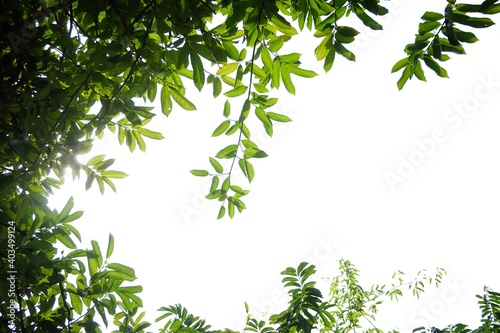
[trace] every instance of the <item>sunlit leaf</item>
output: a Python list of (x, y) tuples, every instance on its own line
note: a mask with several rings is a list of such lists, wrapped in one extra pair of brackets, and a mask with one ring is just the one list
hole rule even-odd
[(216, 155), (217, 158), (232, 158), (236, 156), (237, 148), (238, 150), (238, 145), (234, 144), (233, 144), (226, 147), (219, 151)]
[(196, 176), (204, 177), (209, 175), (209, 172), (206, 170), (192, 169), (194, 170), (190, 170), (190, 173)]
[(124, 172), (120, 171), (106, 170), (107, 171), (104, 171), (100, 174), (104, 177), (111, 178), (125, 178), (129, 176)]
[(243, 95), (247, 90), (247, 87), (245, 86), (241, 86), (237, 87), (224, 93), (225, 96), (228, 97), (235, 97)]
[(160, 97), (161, 99), (161, 109), (163, 114), (168, 117), (172, 110), (172, 104), (170, 92), (168, 87), (166, 86), (162, 86)]
[(229, 127), (231, 123), (231, 121), (229, 120), (225, 120), (216, 128), (212, 134), (212, 137), (215, 137), (220, 135), (226, 131)]
[(196, 109), (195, 105), (191, 102), (183, 95), (178, 91), (175, 89), (170, 89), (170, 92), (172, 97), (176, 102), (176, 103), (184, 109), (190, 111), (196, 110)]
[(112, 234), (110, 232), (108, 240), (108, 245), (106, 255), (106, 259), (109, 259), (111, 256), (113, 252), (114, 248), (114, 238)]

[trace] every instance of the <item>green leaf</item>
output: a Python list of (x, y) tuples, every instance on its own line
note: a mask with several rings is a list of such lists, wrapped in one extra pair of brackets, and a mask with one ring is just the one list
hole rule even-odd
[(356, 59), (354, 54), (346, 48), (345, 48), (343, 44), (336, 42), (334, 43), (334, 47), (337, 53), (341, 54), (343, 56), (347, 59), (351, 61), (355, 61)]
[(440, 60), (442, 60), (442, 50), (439, 38), (435, 38), (433, 41), (432, 46), (432, 56), (437, 59)]
[(246, 209), (246, 207), (245, 205), (241, 200), (234, 197), (228, 197), (228, 203), (231, 204), (232, 204), (241, 210), (244, 209)]
[(293, 36), (291, 35), (295, 35), (298, 33), (296, 29), (292, 27), (288, 21), (280, 15), (276, 13), (272, 16), (271, 16), (270, 20), (278, 30), (286, 35)]
[(288, 65), (287, 67), (290, 73), (301, 77), (310, 78), (317, 76), (317, 73), (311, 70), (306, 70), (298, 67), (294, 65)]
[(282, 63), (291, 64), (300, 63), (299, 60), (301, 56), (301, 54), (297, 53), (289, 53), (291, 54), (281, 55), (279, 57), (282, 62)]
[(404, 70), (402, 75), (398, 81), (397, 84), (399, 90), (401, 90), (404, 86), (407, 81), (410, 77), (411, 75), (411, 67), (409, 63)]
[(188, 111), (192, 111), (196, 109), (195, 105), (191, 102), (183, 95), (177, 90), (173, 87), (170, 91), (172, 97), (176, 102), (176, 103), (184, 109)]
[(316, 58), (318, 61), (324, 59), (329, 53), (331, 49), (332, 51), (333, 45), (333, 34), (331, 33), (326, 36), (325, 36), (321, 42), (315, 50), (315, 54)]
[(230, 158), (234, 158), (236, 155), (237, 150), (239, 145), (233, 144), (226, 147), (219, 151), (216, 155), (217, 158), (225, 159)]
[(449, 40), (442, 38), (440, 40), (440, 45), (443, 52), (450, 52), (458, 54), (465, 54), (465, 50), (460, 44), (459, 46), (458, 39), (456, 45), (451, 44)]
[(212, 134), (212, 137), (216, 137), (220, 135), (226, 131), (229, 127), (231, 123), (231, 121), (229, 120), (225, 120), (216, 128)]
[(228, 100), (227, 99), (224, 105), (223, 113), (224, 117), (228, 118), (227, 117), (230, 115), (230, 104)]
[(230, 177), (226, 177), (223, 182), (221, 188), (222, 191), (227, 192), (229, 189), (231, 180)]
[(270, 91), (266, 88), (266, 86), (264, 85), (259, 83), (255, 83), (253, 84), (255, 89), (258, 93), (266, 93)]
[(149, 327), (152, 325), (148, 322), (142, 322), (137, 324), (133, 327), (132, 332), (134, 333), (138, 332), (142, 332), (145, 328)]
[(228, 202), (228, 214), (231, 219), (234, 217), (234, 204), (233, 204), (230, 202)]
[[(125, 135), (126, 131), (120, 126), (118, 128), (118, 136), (119, 144), (122, 145), (123, 145), (125, 139)], [(162, 111), (163, 113), (163, 109), (162, 107)], [(168, 116), (168, 114), (165, 115)]]
[(252, 182), (253, 179), (255, 174), (253, 166), (248, 160), (244, 159), (240, 159), (238, 163), (239, 163), (240, 168), (245, 176), (249, 181), (250, 182)]
[(345, 37), (354, 37), (358, 35), (359, 33), (360, 32), (351, 27), (345, 26), (338, 26), (337, 29), (337, 33)]
[(281, 67), (279, 60), (277, 60), (275, 59), (273, 63), (273, 69), (271, 78), (272, 86), (273, 87), (277, 89), (279, 88), (280, 84), (280, 72), (281, 70), (280, 65)]
[(286, 65), (282, 65), (281, 68), (281, 77), (285, 86), (286, 89), (290, 94), (295, 95), (295, 86), (294, 86), (290, 76), (290, 74), (288, 70)]
[(71, 249), (76, 249), (76, 246), (72, 239), (70, 238), (69, 234), (64, 227), (64, 230), (63, 227), (58, 227), (54, 232), (55, 238), (68, 248)]
[(239, 55), (238, 49), (234, 46), (232, 41), (228, 40), (223, 40), (222, 43), (222, 45), (227, 54), (227, 56), (234, 60), (238, 59)]
[(132, 132), (134, 139), (135, 137), (136, 142), (139, 147), (140, 150), (144, 152), (146, 151), (146, 145), (144, 140), (140, 134), (137, 130), (133, 131)]
[(113, 252), (114, 248), (114, 238), (112, 234), (111, 233), (109, 234), (108, 245), (106, 255), (106, 259), (109, 259), (111, 256)]
[[(500, 4), (494, 4), (490, 6), (483, 9), (483, 13), (485, 14), (489, 14), (491, 15), (500, 13)], [(484, 2), (483, 3), (484, 5)]]
[(408, 58), (404, 58), (400, 60), (392, 67), (391, 72), (392, 73), (394, 73), (409, 65), (409, 63)]
[(215, 98), (219, 96), (222, 90), (222, 83), (220, 78), (216, 77), (213, 82), (213, 97)]
[(230, 90), (223, 94), (227, 97), (235, 97), (243, 95), (247, 90), (247, 87), (245, 86), (240, 86), (235, 88), (231, 90)]
[(190, 170), (190, 173), (194, 175), (195, 176), (204, 177), (209, 175), (209, 172), (206, 170), (192, 169), (194, 170)]
[(442, 26), (440, 22), (432, 21), (427, 21), (419, 24), (418, 33), (422, 35), (423, 34), (434, 30)]
[(243, 196), (248, 194), (250, 192), (247, 190), (245, 190), (240, 187), (236, 185), (232, 185), (231, 184), (230, 189), (236, 193), (241, 194)]
[(267, 153), (261, 150), (253, 148), (249, 147), (251, 148), (246, 148), (244, 151), (244, 155), (245, 159), (256, 158), (263, 158), (268, 157)]
[(225, 193), (221, 190), (216, 190), (212, 192), (210, 192), (207, 196), (206, 194), (205, 198), (211, 200), (216, 199), (224, 195)]
[(87, 251), (87, 258), (89, 270), (89, 273), (91, 277), (97, 272), (98, 266), (97, 262), (96, 255), (95, 253), (91, 251)]
[[(162, 86), (161, 93), (161, 105), (162, 113), (166, 116), (168, 117), (172, 110), (172, 104), (170, 92), (168, 86)], [(120, 131), (121, 127), (119, 127)]]
[(249, 147), (258, 149), (258, 146), (253, 142), (252, 141), (243, 139), (242, 141), (241, 141), (243, 145), (245, 148), (249, 148)]
[(420, 60), (417, 60), (414, 67), (414, 73), (416, 77), (420, 80), (425, 82), (426, 80), (423, 70), (421, 66), (421, 64)]
[(94, 253), (96, 256), (96, 258), (98, 267), (102, 266), (103, 260), (102, 255), (98, 242), (92, 239), (91, 244)]
[(241, 125), (241, 122), (238, 121), (227, 130), (225, 134), (227, 136), (229, 136), (237, 132)]
[(205, 82), (205, 77), (203, 65), (201, 59), (196, 51), (192, 50), (192, 52), (190, 52), (190, 56), (191, 62), (193, 69), (193, 77), (194, 85), (199, 89), (197, 90), (201, 91)]
[(83, 305), (82, 301), (79, 295), (74, 294), (76, 293), (70, 292), (69, 292), (72, 308), (74, 309), (76, 313), (80, 315), (82, 312), (83, 308), (82, 304)]
[(373, 30), (382, 30), (383, 28), (382, 26), (368, 15), (367, 15), (365, 11), (357, 6), (353, 7), (354, 12), (363, 23), (366, 26), (372, 29)]
[(448, 78), (448, 75), (445, 69), (440, 66), (436, 61), (429, 56), (428, 55), (424, 55), (423, 59), (427, 66), (431, 69), (439, 76), (444, 78)]
[(333, 65), (335, 59), (335, 55), (336, 55), (335, 49), (331, 48), (326, 55), (323, 67), (325, 71), (326, 72), (330, 71)]
[(161, 140), (164, 139), (164, 136), (159, 132), (152, 131), (142, 127), (137, 129), (137, 132), (146, 137), (157, 140)]
[(217, 173), (222, 173), (223, 171), (223, 167), (215, 158), (211, 157), (209, 157), (209, 160), (211, 164)]
[[(73, 197), (70, 197), (62, 210), (58, 217), (60, 221), (63, 221), (69, 214), (73, 208), (74, 206), (74, 201)], [(102, 156), (104, 156), (103, 154)], [(89, 162), (90, 164), (90, 161)]]
[(455, 7), (457, 11), (466, 12), (480, 12), (486, 14), (495, 14), (499, 12), (500, 8), (500, 4), (494, 4), (498, 1), (496, 0), (484, 0), (480, 5), (478, 4), (456, 4), (456, 7)]
[(491, 19), (487, 18), (481, 18), (471, 17), (463, 14), (459, 14), (454, 12), (453, 15), (453, 21), (463, 25), (465, 25), (476, 28), (486, 28), (491, 26), (495, 24)]
[(116, 263), (109, 263), (107, 266), (107, 268), (123, 274), (128, 277), (134, 279), (136, 278), (134, 269), (131, 268), (125, 265)]
[(124, 172), (120, 171), (106, 170), (101, 173), (101, 176), (109, 178), (117, 178), (119, 179), (128, 177), (128, 175)]
[(87, 163), (88, 166), (93, 166), (98, 163), (102, 162), (104, 160), (105, 156), (103, 153), (102, 155), (98, 155), (90, 159)]
[(474, 33), (470, 32), (462, 31), (458, 29), (454, 28), (455, 35), (457, 39), (461, 42), (470, 43), (474, 43), (478, 41), (480, 41), (479, 40)]
[(216, 191), (219, 183), (219, 177), (217, 176), (213, 176), (212, 179), (210, 189), (209, 191), (210, 193), (215, 191), (215, 189)]
[(72, 214), (68, 215), (62, 222), (65, 224), (69, 223), (76, 220), (80, 218), (84, 213), (83, 211), (77, 211)]
[(438, 21), (444, 18), (444, 15), (441, 14), (436, 12), (430, 11), (426, 11), (422, 17), (421, 18), (422, 20), (429, 21)]
[(267, 116), (271, 119), (275, 121), (282, 122), (288, 122), (292, 121), (292, 119), (285, 115), (272, 112), (267, 112)]
[(257, 117), (264, 125), (264, 126), (271, 127), (272, 127), (272, 124), (270, 120), (265, 111), (264, 112), (261, 108), (257, 107), (256, 109), (255, 107), (255, 113)]
[(247, 118), (250, 111), (251, 105), (251, 103), (249, 99), (246, 99), (242, 107), (242, 110), (240, 114), (239, 121), (240, 122), (242, 122)]
[(455, 9), (462, 12), (482, 12), (482, 5), (466, 4), (456, 4)]
[(416, 51), (418, 51), (423, 49), (430, 43), (427, 41), (420, 41), (410, 44), (408, 44), (405, 48), (408, 54), (409, 53)]
[(217, 70), (216, 74), (220, 76), (227, 75), (228, 75), (234, 72), (238, 67), (238, 63), (230, 63), (223, 66), (218, 70)]
[(143, 287), (141, 286), (124, 286), (117, 288), (116, 291), (127, 293), (140, 293), (143, 291)]
[(223, 206), (221, 206), (219, 210), (219, 212), (217, 218), (218, 219), (220, 219), (224, 217), (226, 210), (227, 209)]
[(264, 65), (269, 71), (272, 71), (273, 69), (272, 61), (270, 55), (269, 51), (268, 51), (267, 47), (263, 46), (261, 52), (261, 58)]

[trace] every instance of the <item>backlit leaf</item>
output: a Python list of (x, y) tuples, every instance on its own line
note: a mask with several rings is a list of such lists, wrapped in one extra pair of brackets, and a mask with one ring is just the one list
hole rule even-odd
[(210, 175), (208, 174), (210, 173), (206, 170), (192, 169), (194, 170), (190, 170), (190, 173), (196, 176), (203, 177)]
[(217, 173), (222, 173), (223, 171), (223, 167), (215, 158), (211, 157), (209, 157), (209, 160), (211, 164)]
[(235, 97), (243, 95), (247, 90), (247, 87), (245, 86), (241, 86), (237, 87), (224, 93), (225, 96), (228, 97)]
[(177, 90), (172, 88), (170, 91), (172, 97), (176, 102), (176, 103), (184, 109), (190, 111), (196, 110), (196, 109), (195, 105), (191, 102), (183, 95), (178, 91)]
[(236, 144), (233, 144), (226, 147), (219, 151), (216, 155), (217, 158), (232, 158), (236, 156), (236, 154), (238, 147)]

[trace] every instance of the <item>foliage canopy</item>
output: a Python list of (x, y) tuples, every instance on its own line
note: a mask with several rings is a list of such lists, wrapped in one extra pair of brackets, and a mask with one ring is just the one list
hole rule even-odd
[[(120, 332), (142, 332), (150, 324), (142, 320), (140, 286), (128, 284), (136, 279), (133, 268), (110, 261), (115, 240), (110, 234), (105, 254), (94, 240), (90, 249), (79, 249), (76, 243), (82, 237), (72, 223), (84, 213), (74, 212), (71, 198), (60, 212), (49, 208), (48, 198), (63, 182), (68, 167), (73, 177), (86, 177), (86, 189), (96, 184), (103, 193), (106, 187), (116, 190), (113, 180), (126, 177), (125, 173), (110, 169), (114, 161), (98, 154), (82, 164), (77, 157), (92, 150), (93, 141), (106, 135), (114, 135), (131, 150), (146, 150), (146, 139), (163, 139), (162, 134), (148, 129), (148, 124), (156, 114), (151, 106), (138, 106), (138, 98), (150, 103), (159, 98), (162, 112), (167, 117), (175, 107), (190, 111), (197, 108), (189, 99), (186, 86), (189, 81), (200, 91), (208, 86), (213, 97), (225, 99), (221, 121), (212, 133), (214, 137), (225, 135), (234, 141), (209, 158), (209, 169), (191, 169), (192, 175), (212, 178), (207, 198), (221, 202), (218, 219), (245, 210), (244, 196), (250, 191), (232, 181), (238, 171), (250, 182), (255, 178), (254, 159), (268, 156), (252, 139), (253, 128), (247, 127), (249, 117), (257, 119), (268, 135), (273, 136), (273, 124), (292, 120), (272, 110), (278, 99), (271, 94), (281, 87), (291, 94), (295, 93), (294, 77), (312, 78), (317, 74), (301, 65), (299, 52), (283, 53), (283, 47), (303, 29), (312, 30), (318, 41), (314, 54), (328, 72), (339, 55), (353, 62), (356, 56), (348, 49), (359, 33), (349, 22), (358, 20), (370, 29), (382, 29), (376, 18), (389, 12), (378, 0), (258, 0), (129, 0), (82, 1), (74, 0), (21, 1), (2, 1), (0, 52), (0, 169), (0, 246), (3, 265), (0, 271), (0, 330), (26, 332), (100, 332), (96, 314), (106, 326), (110, 317)], [(325, 301), (309, 279), (315, 268), (306, 264), (283, 271), (285, 287), (290, 287), (290, 308), (270, 318), (274, 329), (249, 317), (246, 330), (258, 332), (310, 332), (317, 324), (324, 331), (348, 332), (355, 329), (359, 317), (375, 314), (375, 308), (365, 309), (365, 303), (378, 294), (388, 295), (386, 290), (376, 288), (368, 292), (358, 288), (351, 292), (347, 286), (358, 286), (346, 261), (341, 271), (349, 276), (334, 281), (332, 300)], [(441, 65), (452, 53), (465, 54), (463, 44), (478, 41), (473, 32), (464, 30), (490, 27), (494, 23), (488, 16), (500, 12), (499, 0), (486, 0), (476, 5), (447, 0), (442, 13), (424, 12), (414, 41), (405, 47), (406, 56), (394, 65), (392, 72), (403, 71), (397, 85), (400, 90), (412, 76), (425, 81), (423, 64), (441, 77), (447, 77), (447, 72)], [(180, 305), (162, 309), (168, 319), (164, 332), (208, 332), (209, 328), (199, 318), (191, 316)], [(497, 293), (487, 290), (480, 303), (483, 311), (483, 331), (498, 330), (499, 300)], [(449, 332), (465, 332), (467, 328), (455, 326)]]

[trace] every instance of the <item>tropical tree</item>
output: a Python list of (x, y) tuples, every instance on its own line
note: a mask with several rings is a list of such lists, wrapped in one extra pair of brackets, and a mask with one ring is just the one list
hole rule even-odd
[[(113, 135), (131, 150), (146, 150), (146, 139), (163, 139), (162, 134), (147, 128), (156, 113), (152, 106), (140, 106), (139, 100), (150, 104), (159, 99), (162, 113), (167, 116), (176, 108), (196, 110), (186, 90), (189, 82), (201, 91), (208, 86), (213, 97), (225, 99), (220, 124), (213, 130), (213, 137), (225, 135), (233, 142), (209, 157), (208, 168), (190, 170), (193, 175), (211, 178), (207, 199), (220, 201), (219, 219), (245, 210), (244, 197), (249, 192), (244, 185), (234, 183), (235, 175), (240, 172), (250, 183), (255, 177), (252, 161), (268, 156), (252, 139), (253, 128), (247, 119), (257, 119), (268, 135), (273, 136), (273, 123), (290, 121), (289, 117), (272, 111), (278, 100), (274, 92), (281, 87), (295, 94), (294, 76), (310, 78), (317, 74), (301, 65), (299, 53), (282, 51), (292, 38), (304, 29), (312, 30), (319, 43), (313, 52), (328, 72), (339, 55), (354, 61), (356, 56), (347, 48), (359, 33), (354, 27), (357, 21), (372, 29), (382, 29), (376, 18), (389, 12), (378, 0), (297, 0), (241, 0), (237, 1), (211, 0), (108, 0), (104, 1), (53, 0), (2, 1), (0, 52), (0, 106), (0, 246), (3, 265), (0, 269), (1, 331), (100, 332), (96, 314), (106, 326), (109, 317), (120, 331), (141, 332), (148, 326), (141, 311), (140, 286), (129, 284), (136, 279), (133, 268), (110, 261), (115, 239), (110, 234), (105, 253), (95, 241), (86, 249), (79, 248), (80, 232), (71, 224), (84, 213), (74, 211), (72, 198), (60, 211), (49, 208), (48, 197), (63, 183), (68, 171), (73, 178), (85, 176), (85, 188), (97, 186), (102, 193), (107, 188), (116, 189), (113, 179), (126, 177), (125, 173), (110, 169), (115, 161), (102, 155), (93, 156), (81, 163), (79, 156), (91, 152), (94, 140)], [(477, 4), (461, 4), (450, 0), (444, 4), (442, 13), (424, 12), (414, 42), (405, 46), (406, 57), (395, 64), (392, 71), (403, 71), (398, 83), (399, 90), (414, 76), (425, 81), (422, 63), (443, 78), (448, 75), (440, 63), (449, 59), (449, 53), (465, 53), (462, 44), (478, 41), (473, 32), (461, 28), (486, 28), (494, 23), (488, 16), (500, 10), (498, 1), (485, 0)], [(319, 303), (321, 298), (315, 293), (311, 302), (272, 318), (279, 331), (306, 328), (291, 325), (291, 318), (303, 318), (310, 323), (321, 313), (331, 320)], [(170, 331), (181, 329), (181, 325), (165, 328)], [(182, 309), (181, 318), (190, 318)], [(292, 294), (306, 297), (300, 290)]]

